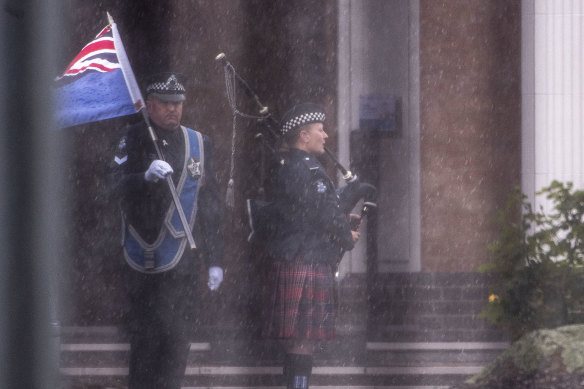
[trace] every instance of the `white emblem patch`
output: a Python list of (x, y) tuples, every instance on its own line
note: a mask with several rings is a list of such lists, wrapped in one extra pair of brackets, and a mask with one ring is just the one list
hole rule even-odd
[(323, 181), (322, 180), (318, 180), (320, 181), (317, 181), (317, 192), (320, 193), (325, 193), (327, 189), (327, 188)]

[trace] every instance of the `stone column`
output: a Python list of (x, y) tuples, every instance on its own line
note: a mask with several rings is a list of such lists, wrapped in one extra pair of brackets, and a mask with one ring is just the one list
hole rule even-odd
[(520, 3), (502, 0), (480, 1), (421, 0), (420, 8), (421, 183), (422, 265), (423, 271), (476, 271), (478, 265), (488, 260), (487, 244), (495, 237), (496, 229), (494, 222), (495, 213), (504, 203), (507, 195), (520, 181), (521, 152), (520, 37)]

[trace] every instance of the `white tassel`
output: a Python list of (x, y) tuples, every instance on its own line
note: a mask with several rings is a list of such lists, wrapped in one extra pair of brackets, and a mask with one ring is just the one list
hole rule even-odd
[(233, 209), (235, 204), (234, 193), (234, 181), (232, 177), (228, 182), (228, 185), (226, 195), (226, 204), (229, 208)]

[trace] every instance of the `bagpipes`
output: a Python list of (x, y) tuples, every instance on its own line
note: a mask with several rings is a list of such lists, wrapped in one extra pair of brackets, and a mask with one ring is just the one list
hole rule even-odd
[[(250, 241), (257, 236), (261, 237), (268, 233), (270, 221), (270, 202), (264, 200), (265, 166), (265, 150), (269, 149), (271, 156), (277, 156), (280, 151), (280, 144), (281, 138), (278, 134), (279, 123), (272, 115), (268, 107), (262, 104), (259, 98), (244, 79), (237, 73), (232, 65), (227, 59), (225, 53), (219, 53), (215, 59), (222, 64), (224, 70), (227, 96), (233, 116), (233, 125), (230, 170), (230, 174), (226, 196), (226, 204), (233, 209), (234, 203), (234, 181), (233, 176), (234, 170), (235, 147), (237, 128), (237, 121), (239, 117), (256, 120), (268, 130), (268, 135), (260, 132), (254, 136), (261, 142), (261, 163), (259, 199), (247, 199), (247, 210), (251, 232), (247, 240)], [(375, 186), (360, 181), (357, 176), (349, 170), (345, 169), (328, 148), (324, 147), (325, 152), (332, 161), (341, 174), (347, 185), (337, 190), (342, 211), (348, 215), (362, 198), (361, 220), (377, 207), (376, 201), (377, 193)], [(255, 102), (259, 109), (259, 115), (254, 115), (243, 113), (237, 108), (236, 93), (236, 84), (240, 85), (247, 96)], [(269, 145), (266, 135), (272, 138), (274, 146)]]

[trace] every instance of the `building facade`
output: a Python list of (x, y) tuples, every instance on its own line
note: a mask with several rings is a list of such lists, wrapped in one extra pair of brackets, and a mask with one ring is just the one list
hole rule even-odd
[[(504, 205), (507, 195), (532, 172), (533, 153), (521, 149), (541, 127), (529, 123), (530, 106), (523, 103), (537, 98), (522, 83), (530, 74), (525, 58), (526, 49), (531, 47), (536, 69), (543, 54), (537, 45), (530, 45), (528, 19), (543, 24), (533, 11), (535, 5), (552, 3), (514, 0), (472, 1), (397, 0), (275, 1), (244, 0), (225, 2), (144, 1), (138, 5), (107, 1), (96, 4), (72, 2), (74, 12), (67, 16), (71, 39), (64, 51), (72, 55), (104, 25), (106, 10), (114, 16), (138, 79), (156, 71), (171, 69), (187, 75), (190, 93), (184, 120), (214, 138), (221, 186), (227, 187), (233, 123), (225, 92), (224, 75), (215, 55), (223, 52), (276, 118), (297, 101), (308, 100), (324, 104), (328, 113), (329, 144), (341, 162), (378, 187), (377, 212), (356, 249), (346, 254), (340, 269), (340, 280), (370, 292), (399, 278), (413, 289), (423, 279), (432, 281), (422, 287), (441, 290), (437, 280), (445, 279), (452, 289), (457, 287), (453, 280), (474, 284), (478, 266), (490, 259), (487, 244), (496, 238), (495, 214)], [(123, 307), (113, 314), (107, 301), (123, 301), (118, 275), (121, 265), (117, 210), (103, 190), (107, 166), (125, 118), (70, 131), (77, 158), (71, 175), (75, 196), (71, 282), (102, 286), (64, 297), (74, 324), (123, 322)], [(244, 199), (258, 195), (257, 122), (240, 122), (236, 134), (235, 174), (236, 206), (226, 214), (225, 233), (230, 237), (225, 259), (226, 274), (221, 309), (234, 315), (234, 324), (244, 315), (254, 315), (236, 303), (242, 294), (253, 297), (254, 254), (247, 245), (248, 226)], [(258, 108), (243, 93), (237, 97), (243, 111), (255, 113)], [(542, 39), (548, 35), (536, 33), (533, 38)], [(333, 163), (325, 161), (335, 176)]]

